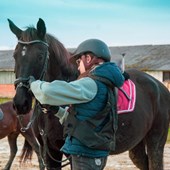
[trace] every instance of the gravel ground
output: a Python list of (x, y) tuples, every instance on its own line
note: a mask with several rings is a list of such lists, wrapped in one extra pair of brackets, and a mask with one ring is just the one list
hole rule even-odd
[[(125, 152), (119, 155), (109, 156), (105, 170), (137, 170), (139, 169), (135, 167), (131, 161), (128, 156), (128, 152)], [(19, 136), (17, 143), (18, 143), (18, 150), (17, 155), (12, 165), (11, 170), (38, 170), (38, 164), (36, 155), (34, 153), (32, 161), (22, 165), (19, 165), (19, 157), (20, 151), (22, 147), (23, 141), (24, 141), (22, 136)], [(9, 156), (9, 146), (7, 140), (7, 138), (5, 138), (1, 140), (0, 151), (0, 169), (4, 169), (3, 168), (7, 161)], [(164, 169), (166, 170), (170, 170), (170, 144), (166, 144), (164, 156)], [(68, 165), (67, 167), (63, 168), (63, 170), (68, 170), (70, 169)]]

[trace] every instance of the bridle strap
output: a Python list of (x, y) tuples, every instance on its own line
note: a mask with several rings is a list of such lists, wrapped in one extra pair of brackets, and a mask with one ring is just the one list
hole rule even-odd
[[(20, 77), (16, 79), (14, 83), (15, 86), (18, 87), (24, 87), (28, 89), (29, 89), (29, 85), (27, 85), (27, 83), (29, 79), (30, 78), (24, 78)], [(35, 43), (39, 43), (43, 44), (48, 47), (49, 47), (48, 43), (45, 42), (41, 40), (35, 40), (27, 42), (26, 41), (18, 40), (18, 43), (26, 45), (34, 44)], [(49, 52), (47, 50), (47, 53), (43, 69), (39, 78), (41, 80), (43, 80), (47, 69), (49, 56)]]
[(40, 40), (35, 40), (27, 42), (26, 41), (18, 40), (18, 43), (26, 45), (28, 45), (36, 43), (41, 43), (47, 46), (48, 47), (49, 47), (48, 43), (45, 42)]
[(39, 78), (39, 80), (44, 80), (45, 75), (47, 71), (48, 65), (49, 56), (49, 52), (47, 50), (47, 53), (44, 65), (43, 69)]

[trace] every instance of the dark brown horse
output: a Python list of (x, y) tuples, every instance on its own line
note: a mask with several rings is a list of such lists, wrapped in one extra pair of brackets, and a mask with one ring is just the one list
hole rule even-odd
[[(133, 112), (126, 114), (122, 114), (118, 116), (118, 129), (116, 133), (116, 146), (115, 150), (112, 154), (118, 154), (123, 152), (129, 150), (129, 155), (134, 164), (141, 170), (163, 170), (163, 156), (164, 146), (166, 142), (170, 117), (170, 94), (163, 84), (154, 78), (145, 73), (135, 70), (127, 70), (132, 80), (136, 86), (136, 105)], [(52, 81), (56, 79), (70, 81), (75, 78), (72, 66), (68, 61), (69, 55), (67, 51), (61, 43), (54, 37), (46, 33), (46, 28), (43, 20), (40, 18), (37, 24), (37, 28), (29, 27), (24, 31), (18, 28), (12, 21), (8, 20), (11, 31), (17, 36), (18, 42), (14, 54), (15, 61), (16, 85), (16, 94), (14, 98), (14, 104), (18, 114), (26, 113), (31, 109), (32, 97), (28, 87), (28, 78), (31, 74), (37, 79), (43, 79), (47, 81)], [(56, 159), (62, 158), (59, 150), (64, 141), (62, 137), (62, 128), (58, 121), (58, 119), (49, 114), (47, 115), (41, 114), (41, 123), (37, 123), (40, 130), (47, 132), (45, 133), (49, 150), (52, 156)], [(48, 168), (60, 169), (58, 164), (56, 164), (54, 160), (52, 160), (49, 153), (45, 155)]]
[[(24, 145), (22, 149), (22, 153), (20, 158), (20, 162), (24, 162), (28, 159), (30, 159), (32, 158), (33, 150), (34, 149), (38, 155), (38, 158), (39, 156), (39, 149), (37, 144), (35, 140), (32, 140), (33, 136), (31, 129), (30, 129), (25, 132), (24, 132), (20, 129), (22, 128), (20, 122), (18, 121), (16, 112), (13, 107), (13, 103), (14, 102), (10, 101), (8, 102), (7, 102), (0, 104), (0, 113), (1, 117), (0, 122), (0, 139), (7, 137), (10, 148), (10, 157), (5, 167), (4, 166), (4, 170), (9, 170), (16, 155), (18, 149), (17, 146), (17, 139), (19, 134), (22, 134), (25, 138), (25, 140)], [(32, 115), (32, 109), (27, 115), (23, 117), (22, 122), (21, 122), (24, 127), (27, 125)], [(40, 169), (44, 170), (44, 166), (41, 162), (41, 160), (40, 158), (39, 157), (41, 167), (40, 165)]]
[[(77, 70), (75, 73), (75, 67), (69, 64), (69, 60), (70, 54), (59, 41), (49, 34), (45, 36), (46, 30), (44, 21), (40, 19), (40, 20), (37, 24), (37, 28), (39, 31), (32, 27), (28, 27), (28, 29), (24, 32), (15, 26), (12, 21), (9, 20), (11, 30), (16, 33), (17, 36), (20, 41), (16, 48), (14, 53), (15, 65), (15, 72), (17, 80), (15, 82), (16, 90), (16, 94), (13, 100), (14, 101), (14, 105), (18, 115), (27, 113), (31, 109), (32, 105), (32, 94), (27, 86), (27, 78), (31, 75), (35, 76), (36, 79), (40, 79), (48, 81), (52, 81), (56, 79), (70, 81), (77, 78)], [(35, 114), (39, 112), (39, 115), (33, 124), (36, 136), (38, 140), (41, 145), (42, 155), (46, 164), (46, 167), (51, 170), (56, 168), (61, 169), (63, 153), (60, 152), (60, 149), (64, 142), (63, 137), (63, 128), (56, 117), (51, 114), (42, 114), (38, 104), (37, 104), (35, 108)], [(35, 53), (33, 54), (29, 53), (33, 50)], [(34, 67), (35, 63), (38, 67)], [(23, 61), (18, 61), (21, 59)]]

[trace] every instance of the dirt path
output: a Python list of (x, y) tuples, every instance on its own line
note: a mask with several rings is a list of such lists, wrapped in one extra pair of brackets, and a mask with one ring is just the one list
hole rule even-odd
[[(107, 170), (137, 170), (139, 169), (135, 167), (131, 161), (128, 156), (128, 152), (125, 152), (125, 153), (117, 155), (111, 156), (109, 156), (106, 168), (104, 169)], [(38, 164), (36, 155), (34, 154), (32, 161), (27, 163), (27, 164), (19, 166), (19, 157), (20, 151), (22, 147), (23, 143), (23, 137), (21, 136), (19, 136), (18, 141), (18, 152), (16, 157), (13, 163), (11, 170), (38, 170)], [(1, 142), (0, 149), (0, 170), (3, 169), (3, 168), (7, 161), (9, 156), (9, 146), (7, 140), (7, 138), (5, 138), (0, 141)], [(165, 148), (164, 158), (165, 170), (170, 170), (170, 144), (167, 144)], [(68, 165), (65, 169), (64, 167), (63, 170), (68, 170), (70, 169)]]

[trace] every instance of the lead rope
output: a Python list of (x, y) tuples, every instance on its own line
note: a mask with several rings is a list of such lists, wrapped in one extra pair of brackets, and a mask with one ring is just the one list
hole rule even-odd
[[(35, 132), (33, 128), (33, 127), (32, 125), (31, 129), (34, 137), (38, 146), (39, 150), (40, 158), (42, 161), (44, 167), (48, 167), (47, 166), (42, 155), (43, 155), (42, 152), (42, 147), (37, 138), (35, 134)], [(39, 117), (40, 113), (38, 110), (38, 109), (37, 107), (37, 113), (38, 111), (37, 116), (38, 114), (37, 119)], [(38, 105), (37, 103), (34, 107), (36, 108), (37, 106), (38, 108)], [(36, 109), (34, 109), (34, 110), (35, 110)], [(34, 112), (35, 114), (35, 111)]]
[(45, 162), (42, 156), (42, 153), (41, 146), (35, 134), (34, 130), (32, 126), (32, 124), (35, 120), (40, 114), (40, 112), (36, 113), (35, 112), (35, 108), (36, 108), (38, 104), (35, 104), (34, 107), (32, 115), (30, 120), (26, 127), (23, 126), (22, 122), (24, 115), (17, 115), (18, 120), (21, 127), (20, 131), (21, 129), (21, 132), (25, 133), (31, 126), (31, 130), (34, 138), (35, 139), (39, 149), (40, 158), (41, 158), (43, 165), (43, 166), (47, 167), (46, 166)]
[(20, 131), (24, 133), (32, 126), (32, 124), (36, 118), (37, 117), (40, 115), (37, 116), (34, 112), (34, 110), (31, 117), (31, 118), (28, 124), (24, 127), (22, 122), (24, 115), (18, 115), (16, 116), (18, 119), (20, 126), (21, 126)]
[[(47, 154), (48, 152), (49, 157), (53, 160), (58, 163), (63, 163), (66, 162), (63, 166), (62, 164), (61, 167), (62, 168), (70, 164), (70, 159), (72, 157), (70, 156), (69, 156), (65, 159), (60, 161), (55, 159), (51, 154), (48, 147), (45, 147), (44, 156), (46, 152)], [(44, 131), (40, 131), (43, 132), (40, 134), (44, 137), (42, 138), (43, 140), (44, 146), (48, 146), (47, 143), (47, 136), (48, 126), (49, 122), (47, 117), (45, 119), (45, 127)], [(45, 108), (43, 108), (40, 106), (42, 110), (42, 111), (45, 115), (46, 116), (48, 116), (48, 110)], [(65, 161), (69, 161), (69, 162), (67, 162)]]

